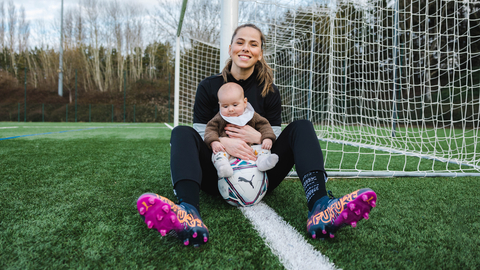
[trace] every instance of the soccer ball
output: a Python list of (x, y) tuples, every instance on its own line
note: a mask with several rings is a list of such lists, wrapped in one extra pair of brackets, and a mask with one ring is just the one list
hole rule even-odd
[(261, 201), (261, 199), (266, 195), (268, 184), (268, 180), (266, 172), (259, 171), (255, 163), (254, 162), (237, 159), (233, 159), (230, 163), (233, 170), (233, 175), (230, 177), (218, 179), (218, 187), (221, 195), (226, 201), (228, 203), (234, 206), (251, 206)]

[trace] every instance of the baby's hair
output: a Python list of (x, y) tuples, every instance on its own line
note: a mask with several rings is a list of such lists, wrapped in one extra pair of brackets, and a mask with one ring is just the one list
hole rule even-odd
[(244, 98), (244, 93), (243, 89), (239, 84), (231, 82), (230, 82), (223, 84), (220, 88), (217, 93), (217, 98), (219, 98), (219, 94), (227, 91), (228, 90), (232, 90), (239, 89), (241, 93), (242, 99)]

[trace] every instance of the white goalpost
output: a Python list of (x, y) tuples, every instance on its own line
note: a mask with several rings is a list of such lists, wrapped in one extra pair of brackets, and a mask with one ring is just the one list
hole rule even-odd
[[(262, 29), (267, 39), (265, 58), (274, 70), (275, 83), (280, 89), (283, 106), (282, 119), (285, 125), (299, 119), (308, 119), (313, 123), (324, 151), (325, 167), (331, 177), (455, 176), (480, 176), (480, 3), (461, 0), (403, 0), (381, 1), (374, 0), (338, 1), (251, 0), (238, 2), (238, 24), (253, 23)], [(203, 78), (218, 73), (221, 65), (220, 43), (223, 48), (232, 36), (219, 35), (227, 41), (206, 42), (186, 35), (180, 35), (178, 67), (179, 93), (175, 98), (179, 124), (191, 124), (196, 87)], [(198, 11), (187, 10), (186, 16), (198, 16)]]

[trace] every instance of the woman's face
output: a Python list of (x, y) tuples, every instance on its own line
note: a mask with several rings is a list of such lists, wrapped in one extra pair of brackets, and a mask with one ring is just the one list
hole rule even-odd
[(231, 72), (234, 74), (238, 72), (241, 73), (249, 72), (249, 71), (253, 72), (254, 67), (257, 62), (262, 59), (261, 38), (260, 32), (253, 28), (249, 27), (245, 27), (239, 29), (233, 39), (232, 43), (229, 47), (229, 54), (232, 60), (232, 65)]

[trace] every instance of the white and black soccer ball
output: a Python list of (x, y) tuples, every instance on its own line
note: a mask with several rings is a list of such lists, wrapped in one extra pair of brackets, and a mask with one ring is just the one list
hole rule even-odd
[(261, 201), (261, 200), (266, 194), (268, 186), (268, 180), (266, 172), (263, 172), (259, 170), (254, 162), (247, 161), (239, 159), (233, 159), (230, 164), (231, 164), (233, 171), (233, 175), (230, 177), (218, 179), (218, 186), (220, 193), (226, 202), (234, 206), (251, 206)]

